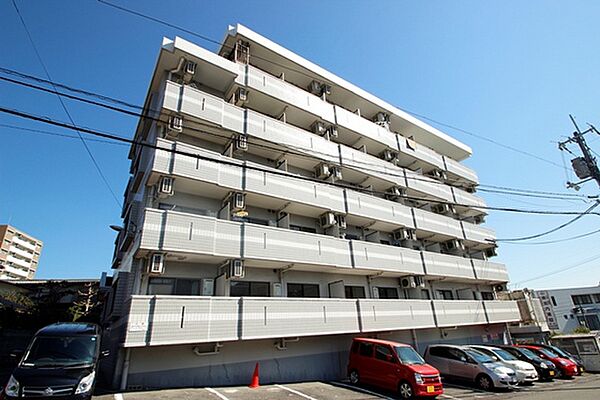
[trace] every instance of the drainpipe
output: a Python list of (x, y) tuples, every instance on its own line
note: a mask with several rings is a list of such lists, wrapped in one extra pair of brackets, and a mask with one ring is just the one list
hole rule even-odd
[(130, 362), (130, 355), (131, 349), (127, 347), (126, 351), (125, 358), (123, 365), (121, 380), (120, 389), (121, 391), (125, 391), (127, 387), (127, 380)]
[(411, 335), (413, 343), (413, 346), (416, 351), (419, 352), (419, 346), (417, 338), (416, 330), (415, 329), (411, 329)]

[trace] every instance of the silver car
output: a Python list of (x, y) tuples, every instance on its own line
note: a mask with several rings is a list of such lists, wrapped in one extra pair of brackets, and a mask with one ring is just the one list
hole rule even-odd
[(450, 345), (432, 345), (427, 347), (424, 358), (431, 365), (438, 369), (442, 376), (473, 382), (479, 387), (484, 390), (491, 390), (495, 388), (512, 388), (518, 383), (515, 371), (501, 363), (496, 362), (488, 356), (478, 351), (464, 346)]
[(517, 379), (520, 384), (531, 384), (538, 380), (538, 374), (534, 366), (527, 362), (518, 359), (512, 354), (503, 349), (490, 346), (479, 345), (467, 346), (481, 352), (489, 356), (496, 361), (503, 363), (506, 366), (515, 370)]

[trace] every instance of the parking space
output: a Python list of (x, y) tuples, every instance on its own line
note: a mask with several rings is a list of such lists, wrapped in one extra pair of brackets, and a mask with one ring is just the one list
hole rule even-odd
[[(400, 399), (396, 394), (369, 387), (355, 387), (346, 382), (306, 382), (298, 383), (265, 385), (255, 389), (251, 389), (245, 386), (235, 387), (179, 389), (124, 393), (97, 396), (93, 399), (104, 400), (304, 400), (375, 400), (380, 399), (393, 400)], [(552, 382), (539, 382), (532, 386), (519, 387), (511, 391), (484, 392), (476, 388), (452, 382), (444, 383), (445, 393), (438, 398), (450, 400), (477, 399), (516, 399), (553, 400), (564, 399), (570, 396), (575, 397), (579, 400), (595, 400), (600, 398), (600, 375), (586, 374), (571, 380), (556, 380)]]

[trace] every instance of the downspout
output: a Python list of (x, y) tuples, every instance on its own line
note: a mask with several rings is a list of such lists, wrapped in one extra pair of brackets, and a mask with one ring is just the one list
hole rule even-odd
[(120, 389), (121, 391), (125, 391), (127, 387), (127, 380), (130, 362), (130, 356), (131, 350), (132, 349), (128, 348), (126, 350), (124, 363), (123, 364), (121, 380)]

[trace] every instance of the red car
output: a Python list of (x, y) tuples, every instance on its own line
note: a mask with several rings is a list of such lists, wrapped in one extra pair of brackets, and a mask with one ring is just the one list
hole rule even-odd
[(558, 372), (558, 377), (572, 377), (578, 374), (578, 368), (577, 364), (568, 359), (563, 358), (551, 350), (547, 348), (542, 347), (533, 345), (519, 345), (516, 347), (523, 347), (531, 350), (537, 355), (543, 359), (551, 361), (556, 367)]
[(349, 379), (352, 384), (362, 383), (380, 387), (392, 391), (397, 391), (401, 398), (407, 399), (419, 396), (428, 396), (433, 397), (443, 394), (443, 389), (440, 377), (439, 371), (426, 363), (423, 359), (410, 345), (384, 340), (365, 338), (354, 338), (349, 356), (348, 373)]

